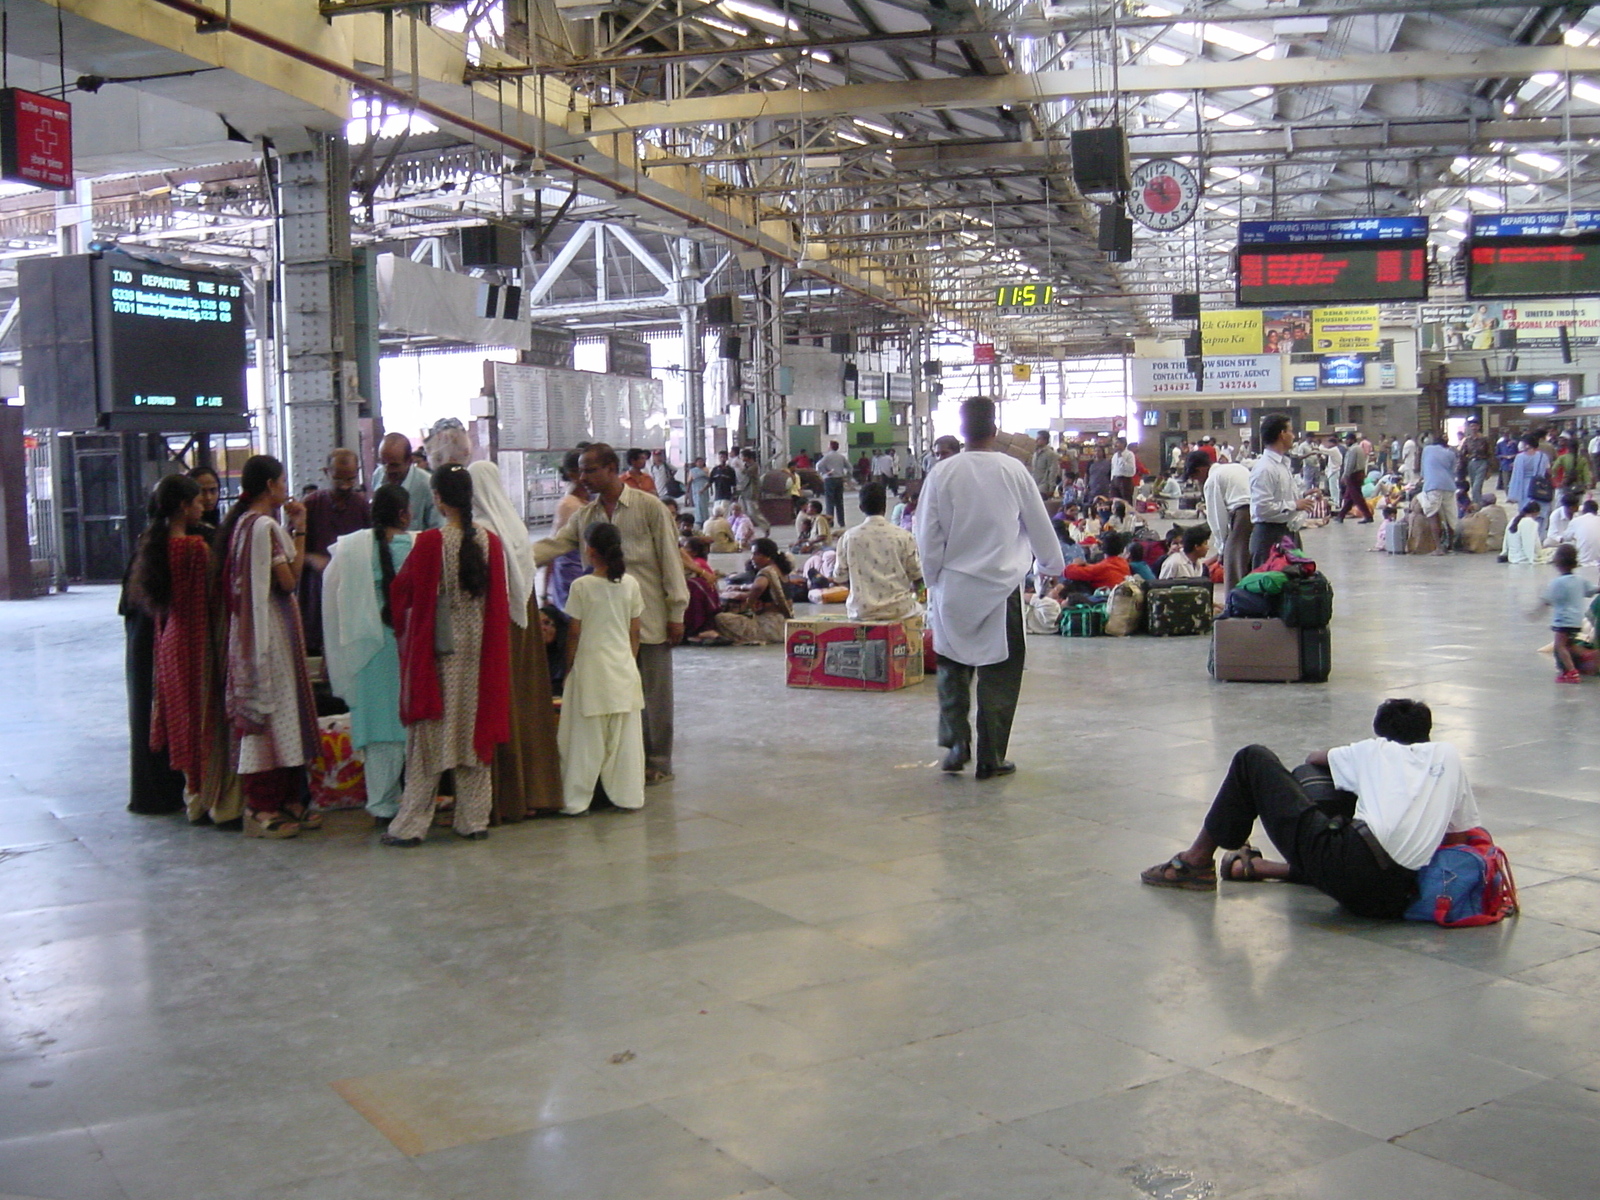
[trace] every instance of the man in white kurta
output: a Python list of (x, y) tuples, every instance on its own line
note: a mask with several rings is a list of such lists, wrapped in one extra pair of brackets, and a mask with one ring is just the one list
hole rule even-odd
[[(954, 773), (975, 757), (977, 778), (1009, 774), (1016, 768), (1005, 757), (1024, 666), (1020, 587), (1035, 558), (1043, 575), (1059, 575), (1065, 567), (1061, 549), (1028, 466), (993, 446), (996, 433), (993, 401), (977, 396), (961, 405), (966, 450), (935, 465), (923, 483), (915, 519), (915, 532), (929, 594), (928, 616), (938, 660), (939, 744), (949, 750), (941, 767)], [(973, 676), (978, 681), (976, 722), (967, 720)]]

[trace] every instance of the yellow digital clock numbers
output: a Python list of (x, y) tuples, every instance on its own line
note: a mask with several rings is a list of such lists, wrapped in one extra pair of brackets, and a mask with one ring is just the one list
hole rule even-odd
[(1006, 308), (1027, 308), (1045, 306), (1053, 302), (1054, 286), (1039, 284), (1002, 285), (998, 290), (997, 307)]

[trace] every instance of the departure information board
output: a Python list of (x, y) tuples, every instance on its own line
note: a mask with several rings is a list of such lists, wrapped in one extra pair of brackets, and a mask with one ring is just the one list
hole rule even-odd
[(247, 347), (243, 286), (238, 276), (151, 263), (109, 253), (94, 263), (95, 308), (101, 376), (101, 411), (112, 414), (148, 414), (152, 419), (171, 420), (173, 429), (185, 428), (185, 418), (218, 414), (242, 416), (246, 410), (245, 382)]
[(1240, 305), (1275, 305), (1426, 300), (1428, 279), (1425, 243), (1409, 239), (1400, 241), (1311, 245), (1279, 244), (1241, 246), (1237, 252), (1237, 300)]
[(1467, 295), (1472, 298), (1600, 296), (1600, 233), (1586, 232), (1575, 237), (1549, 236), (1490, 238), (1475, 237), (1467, 245)]

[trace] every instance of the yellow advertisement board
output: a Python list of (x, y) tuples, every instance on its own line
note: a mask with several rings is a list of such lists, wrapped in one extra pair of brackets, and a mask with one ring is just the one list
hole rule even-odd
[(1011, 369), (1013, 382), (1025, 383), (1031, 381), (1032, 371), (1032, 365), (1027, 363), (1013, 363)]
[(1250, 310), (1203, 311), (1200, 316), (1201, 350), (1204, 356), (1229, 356), (1258, 355), (1263, 352), (1263, 315), (1261, 309)]
[(1312, 313), (1312, 350), (1317, 353), (1342, 353), (1375, 352), (1379, 349), (1380, 335), (1379, 310), (1376, 305), (1315, 308)]

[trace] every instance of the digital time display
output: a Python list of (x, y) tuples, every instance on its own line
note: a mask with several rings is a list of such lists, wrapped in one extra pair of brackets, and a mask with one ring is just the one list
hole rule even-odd
[(1600, 296), (1600, 233), (1586, 233), (1574, 238), (1555, 236), (1472, 240), (1467, 249), (1467, 295), (1472, 298)]
[(106, 255), (94, 263), (102, 410), (114, 417), (140, 414), (132, 428), (241, 428), (246, 406), (245, 380), (247, 353), (243, 284), (238, 276), (149, 263), (121, 255)]
[(1030, 308), (1050, 305), (1053, 301), (1053, 285), (1031, 284), (1004, 285), (998, 288), (997, 307), (1004, 308)]
[(1237, 301), (1242, 305), (1263, 305), (1422, 300), (1427, 298), (1428, 276), (1424, 243), (1401, 241), (1312, 245), (1288, 244), (1241, 246), (1237, 252)]

